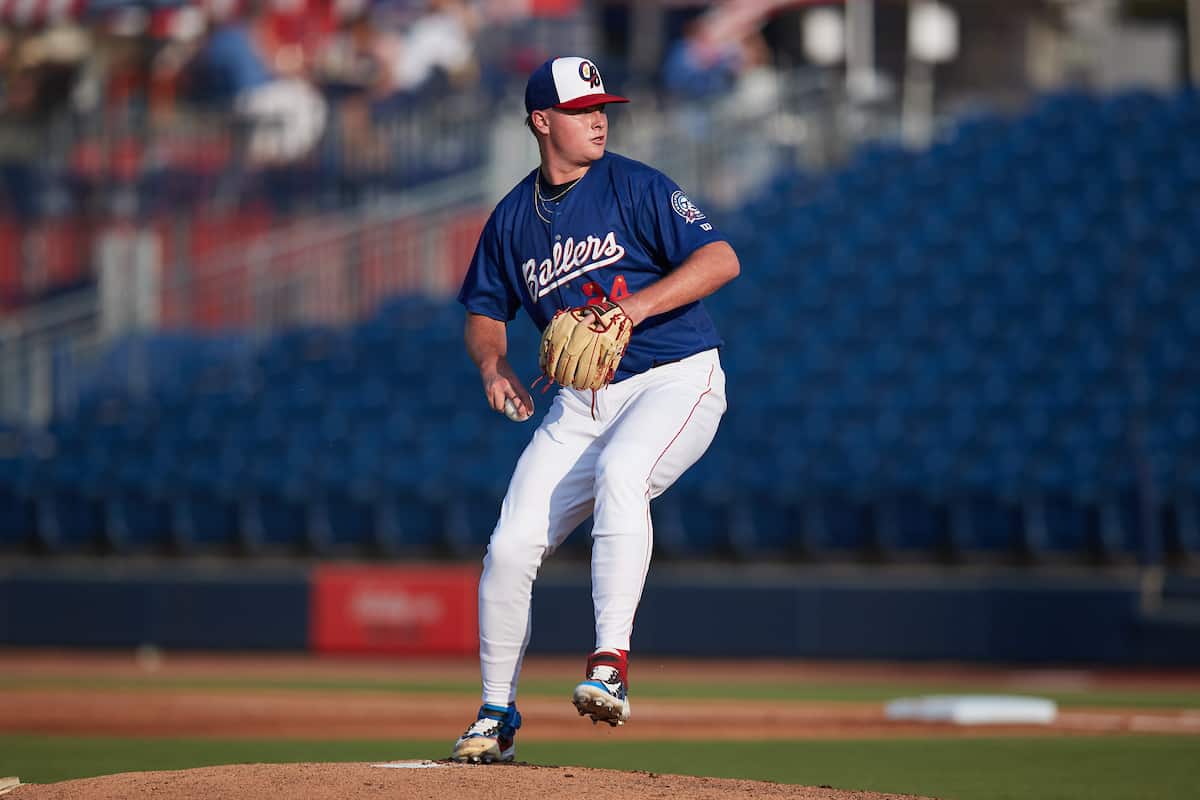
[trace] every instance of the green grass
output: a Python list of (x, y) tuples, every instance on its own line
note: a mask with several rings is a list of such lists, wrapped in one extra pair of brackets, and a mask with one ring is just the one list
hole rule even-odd
[(175, 770), (224, 764), (393, 760), (407, 758), (445, 757), (449, 750), (448, 743), (371, 741), (361, 740), (309, 741), (281, 740), (237, 740), (194, 738), (81, 737), (30, 735), (0, 735), (0, 775), (17, 775), (25, 783), (48, 783), (77, 778), (134, 771)]
[[(722, 686), (721, 695), (730, 699), (838, 702), (883, 702), (903, 696), (938, 694), (1029, 694), (1054, 700), (1064, 707), (1078, 706), (1195, 709), (1200, 708), (1200, 691), (1158, 689), (1136, 690), (1098, 687), (1078, 690), (1023, 689), (1009, 685), (934, 685), (930, 684), (756, 681)], [(216, 679), (149, 677), (142, 679), (116, 678), (60, 678), (0, 680), (0, 689), (57, 688), (95, 689), (227, 689), (341, 691), (379, 691), (403, 693), (477, 695), (479, 690), (476, 681), (426, 681), (287, 679), (275, 680), (238, 678)], [(649, 699), (691, 698), (709, 696), (712, 687), (700, 681), (658, 681), (636, 680), (637, 697)], [(570, 679), (524, 679), (521, 688), (523, 696), (557, 697), (570, 689)]]
[(1200, 781), (1200, 738), (1099, 737), (1075, 738), (908, 739), (774, 742), (622, 744), (605, 749), (575, 744), (547, 745), (546, 756), (538, 743), (522, 744), (520, 757), (536, 761), (756, 779), (861, 790), (910, 793), (956, 800), (1114, 800), (1120, 798), (1195, 799)]
[[(1064, 737), (741, 742), (522, 742), (519, 757), (532, 763), (586, 766), (755, 779), (853, 789), (920, 794), (955, 800), (1102, 800), (1195, 798), (1200, 784), (1200, 737), (1144, 736), (1110, 736), (1102, 737)], [(215, 740), (0, 736), (0, 774), (17, 774), (26, 782), (46, 782), (125, 771), (175, 769), (230, 763), (321, 761), (362, 761), (443, 757), (450, 742)]]

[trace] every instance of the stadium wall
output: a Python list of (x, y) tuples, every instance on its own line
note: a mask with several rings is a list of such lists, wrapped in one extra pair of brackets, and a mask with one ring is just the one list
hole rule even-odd
[[(730, 568), (658, 570), (647, 584), (634, 634), (634, 648), (642, 655), (910, 660), (1171, 666), (1200, 665), (1200, 629), (1195, 622), (1144, 615), (1136, 574), (969, 574), (931, 571), (853, 570), (841, 575), (819, 570), (796, 572)], [(170, 649), (257, 650), (470, 654), (475, 650), (473, 606), (475, 568), (409, 565), (392, 571), (376, 565), (362, 568), (365, 597), (347, 589), (354, 567), (199, 568), (25, 566), (0, 570), (0, 645), (131, 648), (148, 644)], [(592, 610), (586, 569), (572, 565), (545, 573), (534, 590), (534, 633), (529, 652), (576, 654), (592, 647)], [(337, 578), (346, 625), (355, 636), (329, 635), (340, 627), (322, 596), (326, 572)]]

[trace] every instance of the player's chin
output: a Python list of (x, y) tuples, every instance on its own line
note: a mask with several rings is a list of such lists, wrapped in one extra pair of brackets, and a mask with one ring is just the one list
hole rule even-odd
[(588, 153), (594, 158), (598, 158), (604, 154), (606, 145), (606, 137), (599, 137), (601, 138), (589, 140)]

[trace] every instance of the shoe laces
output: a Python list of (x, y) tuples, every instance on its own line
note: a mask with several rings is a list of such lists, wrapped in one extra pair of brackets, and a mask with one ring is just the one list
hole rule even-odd
[(494, 738), (499, 736), (502, 723), (502, 721), (492, 718), (486, 717), (482, 717), (478, 719), (467, 729), (462, 738), (481, 736)]
[(601, 682), (609, 686), (619, 687), (622, 684), (619, 671), (614, 667), (606, 665), (596, 665), (591, 668), (588, 677), (589, 680), (593, 680)]

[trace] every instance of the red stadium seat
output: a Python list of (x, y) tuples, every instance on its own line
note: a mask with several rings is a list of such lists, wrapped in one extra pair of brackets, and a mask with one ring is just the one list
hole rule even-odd
[(164, 218), (154, 224), (163, 246), (163, 261), (168, 279), (164, 285), (163, 321), (169, 327), (189, 326), (207, 330), (247, 325), (251, 311), (247, 306), (245, 262), (239, 257), (253, 241), (272, 231), (272, 217), (266, 210), (260, 209), (201, 214), (182, 222)]
[(43, 223), (39, 226), (42, 268), (47, 290), (76, 286), (92, 279), (90, 260), (93, 232), (91, 223), (79, 217), (71, 217)]
[(0, 219), (0, 312), (15, 308), (21, 300), (23, 290), (20, 272), (20, 239), (17, 227), (10, 219)]
[(393, 294), (415, 291), (420, 284), (419, 241), (421, 230), (415, 221), (401, 219), (398, 223), (374, 226), (365, 237), (363, 278), (366, 295), (376, 302)]
[(443, 285), (447, 287), (456, 287), (461, 284), (471, 260), (480, 234), (488, 218), (487, 209), (476, 209), (465, 213), (446, 228), (446, 238), (443, 251), (446, 255), (446, 261), (439, 273), (443, 278)]

